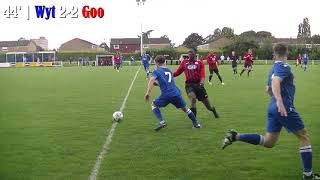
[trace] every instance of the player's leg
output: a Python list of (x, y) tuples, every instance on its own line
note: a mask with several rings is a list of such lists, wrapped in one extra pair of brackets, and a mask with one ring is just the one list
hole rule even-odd
[(115, 65), (118, 66), (116, 68), (119, 73), (120, 65), (120, 64)]
[(267, 148), (271, 148), (274, 146), (278, 139), (281, 130), (283, 125), (282, 126), (280, 116), (279, 114), (276, 106), (270, 106), (268, 111), (269, 111), (267, 115), (267, 132), (265, 136), (263, 136), (259, 134), (250, 134), (244, 133), (246, 134), (241, 134), (234, 130), (229, 130), (229, 131), (224, 139), (223, 145), (223, 149), (230, 145), (234, 142), (236, 141), (240, 141), (251, 144), (255, 145), (259, 145), (263, 146)]
[(279, 132), (267, 133), (266, 132), (265, 136), (259, 134), (251, 133), (238, 133), (237, 131), (233, 130), (229, 130), (226, 137), (225, 137), (222, 148), (224, 149), (229, 145), (236, 141), (239, 141), (254, 145), (260, 145), (267, 148), (271, 148), (274, 147), (274, 146), (278, 140), (280, 134)]
[(248, 66), (248, 67), (247, 71), (248, 69), (247, 75), (249, 78), (250, 73), (252, 70), (252, 65)]
[(146, 73), (146, 79), (150, 78), (149, 77), (149, 64), (147, 63), (143, 63), (144, 68)]
[(308, 70), (307, 69), (307, 63), (304, 63), (304, 71)]
[(217, 112), (215, 107), (213, 105), (212, 107), (208, 98), (206, 98), (202, 100), (202, 102), (205, 106), (207, 109), (207, 110), (211, 111), (214, 115), (215, 118), (219, 118), (219, 114)]
[(222, 85), (224, 85), (224, 83), (223, 83), (221, 75), (220, 76), (219, 71), (220, 70), (216, 69), (214, 71), (217, 76), (219, 79)]
[(192, 122), (194, 128), (199, 128), (201, 127), (197, 120), (195, 115), (194, 114), (190, 109), (186, 107), (186, 104), (182, 97), (183, 96), (177, 96), (179, 97), (172, 98), (170, 99), (172, 104), (177, 108), (180, 109), (187, 114), (187, 115)]
[(212, 86), (212, 82), (211, 82), (213, 74), (213, 69), (211, 69), (209, 68), (210, 75), (209, 76), (209, 82), (208, 80), (210, 86), (211, 84)]
[(247, 69), (247, 65), (245, 64), (243, 69), (240, 74), (241, 77), (242, 75), (245, 71)]
[(190, 102), (190, 110), (195, 114), (193, 115), (197, 116), (196, 99), (197, 98), (196, 96), (194, 88), (194, 85), (190, 84), (186, 84), (186, 85), (185, 89)]
[(312, 172), (312, 148), (308, 133), (306, 129), (302, 129), (294, 133), (296, 137), (297, 137), (300, 143), (300, 154), (302, 161), (304, 169), (303, 175), (303, 179), (320, 179), (320, 175)]
[(204, 104), (207, 109), (207, 110), (211, 111), (214, 115), (215, 118), (219, 118), (219, 114), (217, 112), (215, 107), (213, 106), (211, 106), (211, 104), (208, 98), (208, 95), (205, 88), (203, 86), (199, 86), (196, 91), (196, 95), (199, 101), (200, 101)]
[(304, 168), (303, 177), (303, 179), (315, 179), (317, 175), (318, 180), (319, 178), (320, 180), (320, 175), (313, 174), (312, 169), (312, 149), (311, 144), (307, 130), (306, 130), (303, 122), (299, 114), (293, 110), (292, 110), (288, 112), (288, 116), (282, 120), (284, 126), (289, 132), (293, 132), (294, 135), (298, 138), (300, 145), (300, 155), (302, 160), (302, 164)]
[(166, 124), (162, 116), (160, 109), (161, 107), (165, 107), (169, 103), (166, 99), (162, 97), (159, 97), (157, 98), (153, 101), (152, 108), (153, 113), (158, 120), (159, 122), (159, 126), (154, 129), (155, 131), (159, 131), (161, 129), (166, 127)]

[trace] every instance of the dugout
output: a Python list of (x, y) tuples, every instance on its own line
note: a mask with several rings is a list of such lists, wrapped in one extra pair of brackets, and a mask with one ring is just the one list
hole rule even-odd
[(29, 67), (27, 66), (34, 67), (38, 67), (42, 66), (47, 67), (51, 67), (55, 65), (56, 63), (56, 52), (54, 51), (41, 51), (37, 52), (10, 52), (6, 53), (6, 63), (10, 63), (11, 66), (16, 67)]

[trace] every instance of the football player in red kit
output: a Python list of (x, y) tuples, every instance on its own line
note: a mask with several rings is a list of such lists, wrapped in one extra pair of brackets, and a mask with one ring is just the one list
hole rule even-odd
[(191, 110), (196, 116), (197, 112), (196, 105), (196, 101), (197, 99), (203, 103), (209, 111), (210, 111), (214, 114), (215, 118), (219, 118), (219, 116), (214, 106), (211, 106), (206, 90), (204, 87), (205, 75), (205, 69), (204, 65), (200, 60), (196, 60), (196, 56), (197, 50), (193, 48), (189, 50), (188, 55), (188, 59), (183, 60), (179, 66), (174, 73), (174, 77), (178, 76), (184, 72), (186, 78), (185, 85), (185, 89), (189, 99), (191, 103)]
[(248, 76), (249, 76), (252, 69), (252, 66), (254, 57), (252, 53), (252, 51), (253, 50), (249, 49), (248, 50), (244, 55), (243, 57), (244, 61), (244, 69), (241, 71), (240, 76), (244, 73), (245, 70), (249, 71), (248, 72)]
[(210, 74), (209, 77), (209, 81), (208, 81), (210, 85), (212, 85), (211, 80), (212, 80), (213, 72), (217, 75), (222, 85), (224, 85), (224, 83), (223, 83), (221, 75), (219, 73), (218, 65), (218, 61), (215, 54), (213, 53), (208, 53), (207, 58), (207, 62), (209, 66), (209, 70)]

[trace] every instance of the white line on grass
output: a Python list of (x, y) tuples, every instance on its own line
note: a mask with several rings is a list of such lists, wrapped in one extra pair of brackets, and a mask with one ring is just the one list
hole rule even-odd
[[(118, 123), (114, 122), (109, 132), (108, 136), (106, 136), (106, 140), (98, 157), (97, 158), (97, 159), (94, 166), (88, 179), (91, 180), (96, 180), (99, 173), (99, 170), (103, 159), (109, 148), (109, 146), (112, 141), (112, 139), (113, 135)], [(123, 101), (122, 105), (120, 109), (121, 113), (124, 110), (127, 100), (130, 94), (132, 88), (139, 72), (141, 68), (140, 66), (133, 79), (125, 97)]]

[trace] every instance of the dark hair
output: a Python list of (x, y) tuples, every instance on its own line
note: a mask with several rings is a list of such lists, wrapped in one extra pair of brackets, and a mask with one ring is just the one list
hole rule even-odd
[(280, 56), (286, 56), (287, 54), (287, 45), (283, 43), (279, 43), (275, 45), (274, 48), (274, 54)]
[(157, 55), (155, 59), (155, 62), (159, 64), (164, 64), (166, 60), (164, 56), (162, 55)]

